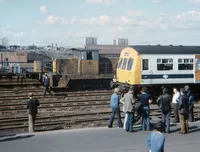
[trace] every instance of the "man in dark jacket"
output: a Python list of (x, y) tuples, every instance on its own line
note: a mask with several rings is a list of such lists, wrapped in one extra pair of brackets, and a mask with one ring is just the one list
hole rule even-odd
[(33, 98), (33, 94), (31, 93), (29, 93), (29, 99), (27, 103), (27, 108), (29, 111), (29, 131), (30, 133), (34, 132), (34, 126), (37, 113), (38, 113), (37, 108), (40, 104), (39, 105), (39, 101), (35, 98)]
[(149, 104), (152, 103), (151, 97), (150, 96), (147, 92), (147, 88), (145, 87), (143, 87), (141, 91), (141, 94), (138, 95), (138, 97), (141, 103), (143, 108), (142, 119), (142, 130), (145, 131), (147, 130), (148, 132), (150, 129), (150, 108)]
[(166, 133), (170, 133), (170, 119), (171, 107), (171, 103), (172, 99), (171, 95), (168, 94), (168, 90), (165, 88), (163, 88), (163, 94), (158, 97), (157, 101), (156, 101), (160, 108), (162, 112), (162, 120), (166, 125)]
[(187, 93), (184, 88), (181, 88), (180, 91), (181, 95), (179, 105), (179, 117), (180, 121), (181, 129), (180, 133), (183, 134), (187, 134), (189, 131), (189, 124), (188, 119), (189, 107)]
[(184, 88), (187, 93), (189, 108), (189, 121), (192, 122), (194, 121), (194, 116), (193, 112), (194, 106), (194, 96), (191, 90), (190, 89), (190, 88), (187, 84)]
[(49, 87), (50, 85), (50, 80), (47, 74), (45, 74), (44, 77), (44, 86), (43, 95), (45, 98), (46, 92), (47, 91), (52, 97), (52, 94)]

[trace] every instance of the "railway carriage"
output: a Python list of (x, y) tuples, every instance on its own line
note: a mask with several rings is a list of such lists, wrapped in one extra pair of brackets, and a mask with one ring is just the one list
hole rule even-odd
[(171, 86), (181, 87), (187, 84), (191, 85), (194, 91), (198, 89), (200, 82), (200, 46), (162, 46), (158, 45), (156, 46), (136, 46), (124, 48), (121, 52), (116, 72), (116, 80), (112, 83), (114, 84), (126, 86), (147, 86), (151, 88), (150, 90), (155, 92), (155, 88), (163, 86), (173, 87)]

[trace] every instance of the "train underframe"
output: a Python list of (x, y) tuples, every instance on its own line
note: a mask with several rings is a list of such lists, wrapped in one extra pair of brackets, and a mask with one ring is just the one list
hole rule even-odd
[[(58, 76), (59, 75), (55, 75), (53, 79), (52, 89), (57, 88), (57, 89), (60, 88), (60, 90), (64, 89), (68, 91), (73, 91), (90, 90), (108, 89), (110, 89), (110, 82), (112, 79), (113, 75), (107, 75), (103, 74), (105, 75), (64, 75), (66, 76), (62, 75)], [(61, 77), (57, 79), (56, 77)]]
[(135, 85), (131, 85), (123, 83), (115, 82), (111, 81), (110, 86), (112, 88), (119, 87), (121, 92), (127, 92), (127, 91), (130, 86), (134, 87), (135, 92), (135, 96), (140, 93), (141, 89), (143, 88), (141, 87), (147, 87), (148, 91), (148, 92), (152, 97), (154, 101), (155, 103), (155, 101), (158, 97), (158, 96), (162, 94), (162, 87), (166, 87), (168, 90), (169, 94), (173, 95), (173, 89), (174, 87), (178, 89), (179, 90), (181, 89), (179, 88), (184, 88), (184, 86), (189, 85), (189, 88), (190, 86), (192, 92), (193, 92), (195, 96), (195, 100), (198, 101), (200, 100), (200, 93), (199, 88), (200, 90), (200, 84), (188, 83), (190, 84), (147, 84)]

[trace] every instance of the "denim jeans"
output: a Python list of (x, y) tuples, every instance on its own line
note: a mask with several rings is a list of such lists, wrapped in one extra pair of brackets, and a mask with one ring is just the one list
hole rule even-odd
[(127, 115), (126, 128), (127, 133), (128, 132), (132, 132), (133, 130), (133, 124), (134, 114), (132, 112), (128, 112), (126, 113)]
[(150, 129), (150, 108), (148, 107), (143, 107), (142, 123), (142, 130), (145, 131), (147, 130), (148, 132)]
[(166, 133), (170, 133), (170, 114), (171, 112), (170, 111), (164, 112), (166, 111), (162, 111), (162, 120), (166, 125), (165, 131)]
[(120, 128), (124, 126), (123, 125), (121, 119), (120, 108), (118, 107), (112, 107), (112, 111), (111, 116), (110, 118), (108, 127), (112, 127), (113, 122), (115, 117), (115, 114), (117, 114), (118, 121), (118, 125)]

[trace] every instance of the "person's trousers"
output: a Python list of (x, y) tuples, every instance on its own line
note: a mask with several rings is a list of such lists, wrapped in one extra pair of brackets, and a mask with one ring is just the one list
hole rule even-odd
[(189, 125), (188, 118), (188, 114), (179, 114), (180, 123), (181, 131), (180, 132), (185, 134), (189, 132)]
[(126, 129), (127, 116), (127, 113), (125, 113), (124, 123), (123, 128)]
[(164, 112), (166, 111), (162, 111), (162, 120), (166, 125), (165, 131), (166, 133), (170, 133), (170, 113), (172, 112), (168, 111)]
[(133, 130), (133, 122), (134, 114), (131, 112), (127, 112), (127, 116), (126, 127), (126, 131), (128, 132), (132, 132)]
[(194, 121), (194, 115), (193, 111), (194, 107), (193, 104), (191, 105), (189, 105), (189, 121), (192, 122)]
[(149, 107), (143, 107), (143, 111), (144, 109), (142, 116), (142, 130), (145, 131), (147, 130), (148, 132), (150, 129), (150, 111)]
[(175, 119), (174, 120), (175, 122), (179, 122), (179, 117), (178, 108), (179, 104), (175, 103), (173, 103), (173, 107), (174, 117)]
[(43, 96), (45, 97), (47, 91), (51, 96), (52, 94), (49, 87), (44, 87), (43, 92)]
[(37, 115), (33, 115), (29, 114), (28, 116), (29, 120), (29, 133), (33, 133), (34, 131), (34, 127), (36, 116)]
[(108, 127), (112, 127), (113, 122), (115, 117), (115, 114), (117, 114), (118, 121), (118, 125), (121, 129), (123, 126), (121, 119), (120, 109), (118, 106), (117, 108), (115, 107), (116, 108), (112, 107), (112, 111), (108, 126)]

